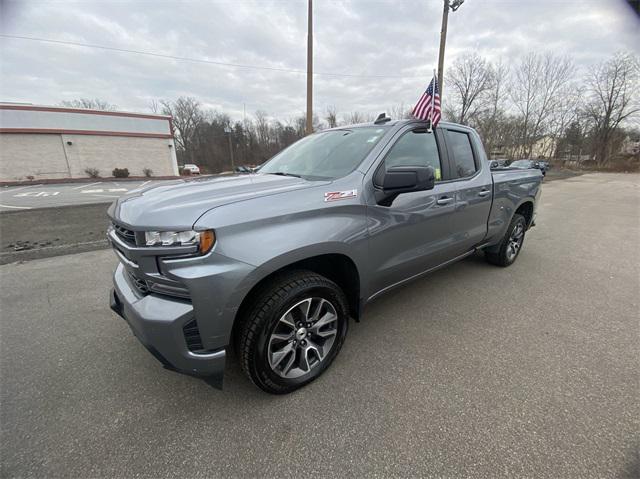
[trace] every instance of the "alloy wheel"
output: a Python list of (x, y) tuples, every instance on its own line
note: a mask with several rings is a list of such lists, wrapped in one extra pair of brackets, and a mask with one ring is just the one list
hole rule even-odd
[(524, 238), (524, 226), (522, 222), (518, 222), (513, 229), (508, 241), (507, 246), (506, 252), (507, 258), (510, 262), (513, 261), (518, 254), (522, 245)]
[(336, 339), (338, 330), (338, 315), (335, 308), (331, 302), (323, 298), (317, 297), (310, 297), (298, 302), (290, 308), (279, 318), (269, 339), (268, 346), (268, 358), (271, 369), (281, 377), (289, 379), (300, 377), (320, 365), (330, 351)]

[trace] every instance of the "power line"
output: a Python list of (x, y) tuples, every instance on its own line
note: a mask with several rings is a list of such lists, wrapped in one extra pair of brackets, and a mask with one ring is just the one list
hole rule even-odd
[[(301, 74), (306, 74), (306, 70), (241, 64), (216, 61), (207, 59), (177, 56), (162, 53), (127, 49), (79, 42), (58, 40), (25, 36), (5, 34), (0, 34), (0, 37), (46, 43), (97, 49), (122, 53), (142, 55), (188, 62), (209, 64), (226, 67), (251, 69)], [(314, 72), (314, 75), (321, 76), (346, 77), (354, 78), (407, 79), (423, 78), (423, 76), (378, 75), (371, 75), (340, 73), (320, 72)]]

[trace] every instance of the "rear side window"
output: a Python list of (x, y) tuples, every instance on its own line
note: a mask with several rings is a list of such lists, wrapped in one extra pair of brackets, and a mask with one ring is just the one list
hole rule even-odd
[(434, 134), (423, 131), (414, 131), (413, 130), (404, 134), (393, 146), (385, 158), (385, 167), (388, 171), (389, 168), (403, 166), (432, 166), (435, 171), (436, 180), (441, 180), (442, 178), (440, 158)]
[(462, 178), (474, 175), (477, 170), (469, 135), (467, 133), (452, 131), (447, 131), (447, 144), (452, 154), (454, 162), (452, 174), (452, 178)]

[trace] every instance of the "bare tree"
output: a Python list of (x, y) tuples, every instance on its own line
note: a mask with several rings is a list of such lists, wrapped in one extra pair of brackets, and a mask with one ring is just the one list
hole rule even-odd
[(326, 120), (329, 128), (334, 128), (338, 125), (337, 118), (337, 114), (335, 106), (330, 106), (332, 107), (327, 107), (326, 112), (325, 120)]
[(160, 101), (162, 115), (163, 114), (172, 116), (173, 124), (178, 133), (175, 138), (177, 149), (181, 151), (190, 162), (194, 162), (193, 157), (196, 146), (198, 127), (203, 123), (204, 119), (200, 104), (194, 97), (181, 97), (172, 102), (165, 100)]
[(451, 103), (447, 101), (447, 105), (454, 105), (448, 108), (449, 115), (457, 122), (463, 124), (467, 123), (483, 109), (487, 107), (489, 100), (489, 94), (494, 80), (494, 76), (490, 64), (476, 53), (467, 53), (455, 61), (447, 73), (447, 84), (451, 85), (452, 97)]
[(550, 157), (554, 156), (558, 157), (560, 153), (558, 149), (567, 129), (573, 124), (578, 121), (581, 115), (581, 111), (583, 98), (583, 90), (580, 86), (570, 83), (562, 94), (561, 98), (558, 102), (555, 109), (551, 112), (548, 131), (550, 136), (553, 141), (548, 144), (550, 149), (545, 152), (545, 156)]
[(511, 133), (512, 126), (512, 122), (507, 118), (505, 105), (507, 100), (506, 87), (509, 83), (510, 79), (510, 71), (509, 66), (500, 60), (495, 63), (490, 65), (492, 81), (489, 90), (486, 91), (486, 106), (484, 110), (474, 118), (473, 125), (479, 130), (484, 142), (486, 150), (490, 155), (495, 151), (499, 151), (512, 143), (511, 138), (506, 135)]
[(638, 98), (639, 63), (638, 58), (629, 54), (619, 53), (612, 58), (593, 67), (586, 78), (588, 100), (585, 111), (593, 126), (594, 146), (595, 159), (599, 165), (604, 165), (609, 159), (611, 152), (611, 143), (622, 122), (636, 116), (640, 111), (640, 105)]
[(109, 111), (115, 111), (117, 108), (117, 106), (100, 99), (93, 99), (81, 98), (79, 99), (62, 101), (61, 104), (63, 106), (72, 108), (89, 109)]
[(488, 93), (489, 101), (489, 111), (491, 116), (496, 116), (498, 112), (504, 109), (504, 105), (506, 101), (506, 87), (509, 83), (510, 79), (510, 70), (508, 65), (499, 60), (499, 61), (491, 65), (492, 75), (492, 82), (491, 87)]
[(153, 114), (161, 114), (162, 106), (158, 100), (154, 99), (149, 103), (149, 108)]
[(519, 137), (520, 153), (528, 157), (531, 153), (534, 143), (542, 137), (548, 125), (546, 123), (562, 98), (562, 93), (569, 82), (574, 71), (573, 65), (569, 59), (551, 54), (542, 55), (537, 53), (529, 53), (515, 70), (515, 75), (511, 83), (509, 94), (515, 108), (519, 112), (520, 132)]
[(259, 144), (266, 146), (270, 143), (270, 127), (267, 115), (265, 111), (258, 110), (255, 114), (255, 124), (256, 134)]
[(296, 132), (296, 135), (301, 138), (302, 137), (306, 135), (306, 113), (305, 115), (301, 115), (291, 120), (291, 123)]
[(357, 111), (349, 113), (346, 117), (346, 124), (355, 124), (368, 122), (373, 120), (372, 115)]
[(392, 119), (408, 119), (412, 118), (411, 111), (413, 110), (402, 103), (392, 106), (389, 110), (389, 114)]

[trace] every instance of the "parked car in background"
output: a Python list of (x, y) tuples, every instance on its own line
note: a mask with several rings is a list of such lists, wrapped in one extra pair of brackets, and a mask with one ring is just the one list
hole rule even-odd
[(497, 169), (504, 168), (508, 167), (509, 163), (509, 160), (505, 159), (493, 159), (495, 160), (491, 160), (490, 167), (491, 165), (491, 169)]
[(550, 163), (547, 161), (543, 160), (539, 160), (539, 162), (541, 169), (543, 172), (543, 174), (547, 174), (546, 173), (550, 168)]
[[(413, 120), (387, 121), (329, 129), (305, 137), (273, 157), (255, 174), (187, 180), (140, 189), (117, 200), (107, 211), (112, 222), (107, 235), (119, 260), (111, 293), (111, 308), (126, 320), (137, 337), (167, 368), (206, 378), (213, 385), (221, 385), (227, 349), (232, 343), (244, 374), (259, 387), (270, 393), (288, 393), (318, 378), (336, 357), (346, 337), (350, 318), (359, 321), (367, 304), (380, 295), (416, 278), (482, 250), (488, 262), (505, 268), (515, 262), (522, 249), (525, 234), (534, 222), (543, 176), (534, 169), (505, 168), (491, 171), (479, 135), (470, 127), (442, 122), (432, 131), (425, 122)], [(428, 298), (423, 305), (428, 314)]]
[(509, 164), (509, 168), (526, 169), (537, 169), (541, 171), (544, 177), (546, 174), (546, 169), (541, 164), (541, 162), (536, 160), (523, 159), (514, 161)]
[(182, 167), (182, 171), (184, 172), (188, 171), (189, 173), (187, 174), (195, 175), (199, 175), (200, 173), (200, 169), (197, 165), (193, 164), (186, 164)]

